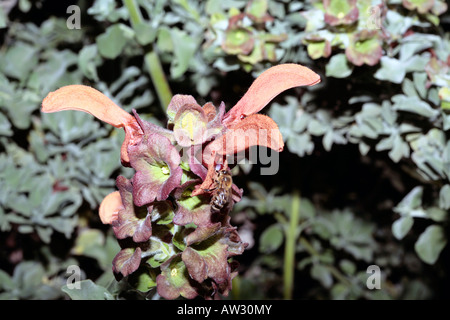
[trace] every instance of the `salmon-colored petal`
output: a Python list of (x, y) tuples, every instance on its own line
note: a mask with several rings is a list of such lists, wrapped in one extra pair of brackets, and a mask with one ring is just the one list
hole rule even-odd
[(214, 105), (210, 102), (209, 102), (202, 106), (208, 122), (213, 120), (215, 118), (216, 114), (216, 109)]
[(90, 114), (101, 120), (118, 128), (124, 128), (126, 135), (121, 148), (121, 160), (124, 165), (129, 165), (129, 158), (127, 150), (128, 144), (133, 143), (142, 135), (142, 131), (135, 117), (130, 114), (121, 108), (105, 95), (99, 91), (91, 87), (83, 85), (68, 85), (48, 94), (42, 103), (42, 112), (49, 113), (67, 110), (73, 110), (82, 111)]
[(196, 186), (194, 190), (192, 191), (191, 195), (194, 196), (198, 196), (198, 195), (206, 193), (205, 190), (211, 189), (214, 183), (215, 177), (216, 176), (215, 165), (213, 161), (208, 167), (208, 171), (206, 177), (203, 181), (202, 184)]
[(299, 86), (310, 86), (320, 82), (320, 76), (308, 68), (297, 64), (282, 64), (270, 68), (265, 71), (259, 76), (255, 80), (242, 98), (238, 102), (224, 117), (223, 124), (229, 128), (237, 123), (247, 116), (258, 112), (268, 104), (275, 96), (288, 89)]
[(130, 161), (129, 159), (128, 150), (128, 146), (131, 144), (136, 144), (138, 140), (142, 137), (143, 133), (141, 129), (138, 125), (137, 122), (136, 123), (132, 123), (129, 125), (124, 126), (125, 133), (125, 137), (121, 147), (121, 161), (124, 166), (129, 166)]
[(136, 121), (134, 117), (118, 106), (114, 102), (101, 92), (91, 87), (83, 85), (68, 85), (48, 94), (42, 104), (42, 112), (49, 113), (66, 110), (77, 110), (89, 113), (101, 120), (119, 128)]
[(208, 171), (206, 177), (201, 185), (197, 186), (191, 194), (195, 196), (204, 193), (204, 189), (210, 189), (214, 182), (215, 172), (215, 163), (219, 161), (226, 161), (226, 155), (232, 155), (240, 152), (257, 145), (267, 147), (280, 152), (284, 149), (284, 144), (282, 136), (276, 123), (270, 117), (259, 114), (254, 114), (239, 122), (231, 129), (230, 129), (223, 135), (216, 140), (207, 145), (203, 153), (202, 162), (208, 167)]
[(210, 155), (226, 155), (235, 154), (256, 145), (263, 146), (273, 149), (279, 152), (283, 150), (284, 144), (282, 136), (277, 125), (270, 117), (260, 114), (254, 114), (247, 117), (236, 124), (222, 136), (216, 140), (212, 142), (205, 148), (203, 161), (207, 163), (208, 165), (212, 158)]
[(115, 191), (106, 196), (101, 203), (99, 209), (99, 215), (101, 220), (103, 224), (110, 224), (114, 221), (118, 219), (118, 212), (125, 207), (123, 207), (122, 200), (119, 191)]

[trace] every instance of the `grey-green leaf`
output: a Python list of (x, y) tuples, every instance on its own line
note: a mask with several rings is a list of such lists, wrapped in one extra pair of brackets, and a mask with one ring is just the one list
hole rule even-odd
[(392, 232), (395, 237), (399, 240), (403, 239), (405, 236), (409, 231), (413, 225), (414, 224), (414, 220), (413, 218), (409, 216), (404, 216), (406, 217), (402, 217), (395, 221), (392, 225)]
[(109, 27), (106, 32), (98, 36), (96, 40), (99, 52), (103, 56), (110, 59), (114, 59), (119, 56), (127, 43), (135, 34), (133, 30), (129, 27), (123, 24), (115, 24)]
[(326, 76), (330, 77), (341, 78), (345, 78), (349, 76), (350, 76), (353, 71), (353, 70), (350, 66), (346, 58), (345, 54), (341, 53), (341, 54), (334, 55), (326, 66)]
[(439, 196), (439, 207), (446, 210), (450, 209), (450, 186), (448, 183), (441, 188)]
[(447, 244), (447, 241), (444, 230), (441, 226), (437, 225), (431, 225), (420, 235), (415, 245), (415, 250), (421, 260), (431, 265), (433, 265), (437, 260), (441, 252)]
[(72, 300), (112, 300), (114, 299), (107, 289), (101, 286), (97, 285), (91, 280), (84, 280), (73, 284), (73, 288), (70, 288), (67, 284), (60, 289), (64, 292), (67, 293)]
[(275, 225), (273, 225), (264, 230), (264, 231), (261, 235), (259, 248), (261, 252), (266, 253), (271, 253), (277, 250), (281, 245), (283, 241), (284, 236), (282, 231), (279, 226)]
[(331, 274), (329, 269), (327, 267), (320, 264), (313, 264), (312, 268), (311, 269), (311, 277), (319, 281), (324, 287), (329, 288), (332, 286), (333, 282), (333, 278)]

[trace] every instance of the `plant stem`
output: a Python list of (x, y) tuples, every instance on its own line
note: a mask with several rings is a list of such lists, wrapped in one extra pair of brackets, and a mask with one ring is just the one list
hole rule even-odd
[(153, 83), (156, 89), (159, 100), (164, 111), (166, 111), (167, 107), (172, 99), (172, 93), (168, 83), (161, 64), (158, 56), (156, 52), (152, 48), (152, 50), (145, 54), (144, 58), (146, 62)]
[(289, 219), (289, 226), (286, 230), (286, 240), (284, 258), (284, 270), (283, 274), (284, 290), (284, 299), (292, 299), (293, 294), (294, 282), (295, 260), (295, 246), (297, 235), (297, 229), (299, 221), (300, 209), (300, 196), (298, 191), (294, 191), (291, 209), (291, 213)]
[(232, 281), (232, 291), (231, 289), (232, 296), (234, 300), (239, 300), (240, 298), (240, 288), (241, 280), (238, 274)]
[[(153, 45), (151, 45), (149, 51), (144, 55), (144, 59), (149, 73), (158, 96), (163, 111), (165, 111), (172, 97), (172, 93), (164, 72), (159, 58), (157, 54), (154, 49)], [(143, 19), (140, 11), (138, 6), (134, 0), (124, 0), (124, 3), (128, 10), (129, 11), (131, 23), (134, 29), (136, 30), (136, 26), (142, 23)]]

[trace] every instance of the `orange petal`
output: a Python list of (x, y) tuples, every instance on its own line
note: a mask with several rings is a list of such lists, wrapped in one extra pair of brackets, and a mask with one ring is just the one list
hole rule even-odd
[(214, 105), (210, 102), (208, 102), (202, 107), (207, 118), (208, 122), (213, 120), (215, 118), (216, 114), (216, 109)]
[(99, 209), (99, 215), (101, 220), (103, 224), (110, 224), (114, 221), (118, 219), (118, 213), (123, 207), (122, 200), (119, 191), (115, 191), (106, 196), (101, 203)]
[(125, 166), (129, 166), (130, 161), (129, 159), (128, 150), (128, 146), (131, 144), (136, 144), (138, 140), (142, 137), (143, 133), (136, 120), (135, 124), (134, 122), (129, 125), (125, 125), (124, 127), (125, 131), (125, 137), (121, 147), (121, 153), (120, 151), (122, 164)]
[[(216, 175), (217, 175), (214, 161), (212, 161), (208, 166), (208, 170), (206, 178), (203, 180), (202, 184), (196, 186), (192, 192), (191, 195), (193, 196), (197, 196), (206, 193), (208, 193), (204, 190), (212, 189), (215, 183)], [(219, 157), (215, 159), (219, 161), (223, 164), (223, 168), (228, 168), (228, 163), (226, 159), (220, 159), (220, 157)]]
[(68, 85), (48, 94), (42, 104), (42, 112), (49, 113), (67, 110), (76, 110), (86, 112), (107, 123), (119, 128), (124, 128), (126, 133), (125, 139), (121, 148), (121, 159), (123, 164), (126, 165), (129, 163), (129, 159), (127, 150), (128, 144), (132, 143), (142, 135), (142, 131), (139, 126), (137, 120), (130, 114), (121, 108), (105, 95), (99, 91), (91, 87), (82, 85)]
[(101, 120), (119, 128), (136, 121), (134, 117), (118, 106), (114, 102), (101, 92), (91, 87), (82, 85), (68, 85), (48, 94), (42, 104), (42, 112), (48, 113), (66, 110), (77, 110), (89, 113)]
[(208, 166), (208, 170), (206, 178), (204, 180), (201, 185), (197, 185), (190, 195), (195, 196), (206, 193), (204, 190), (207, 189), (211, 189), (211, 188), (214, 183), (216, 173), (214, 164), (213, 162), (209, 165)]
[(228, 155), (235, 154), (252, 146), (261, 145), (273, 149), (279, 152), (283, 150), (284, 144), (282, 136), (277, 125), (270, 117), (260, 114), (254, 114), (247, 117), (239, 122), (226, 132), (223, 136), (212, 142), (205, 148), (203, 161), (209, 165), (212, 159), (211, 155), (215, 154), (220, 155)]
[(320, 82), (320, 76), (308, 68), (297, 64), (282, 64), (270, 68), (265, 71), (259, 76), (255, 80), (245, 94), (231, 110), (225, 115), (223, 124), (229, 128), (241, 120), (245, 117), (258, 112), (268, 104), (275, 96), (288, 89), (299, 86), (310, 86)]

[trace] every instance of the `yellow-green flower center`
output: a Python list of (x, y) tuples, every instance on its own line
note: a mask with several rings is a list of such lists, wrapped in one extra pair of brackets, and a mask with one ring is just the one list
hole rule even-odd
[(161, 170), (163, 174), (168, 175), (170, 174), (170, 170), (168, 166), (166, 165), (162, 167)]

